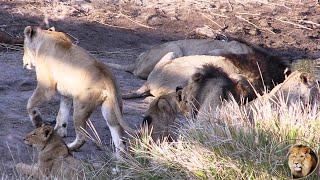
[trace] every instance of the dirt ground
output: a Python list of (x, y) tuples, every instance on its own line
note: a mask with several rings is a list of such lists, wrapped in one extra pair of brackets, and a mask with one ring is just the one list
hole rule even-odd
[[(269, 1), (265, 0), (249, 1), (232, 0), (228, 1), (184, 1), (176, 0), (154, 1), (93, 1), (34, 1), (6, 0), (0, 2), (0, 32), (10, 38), (14, 39), (22, 37), (24, 26), (31, 25), (45, 27), (54, 26), (59, 31), (64, 31), (74, 38), (74, 42), (88, 50), (103, 62), (112, 62), (120, 64), (132, 63), (139, 54), (154, 45), (172, 40), (190, 38), (240, 39), (254, 45), (267, 48), (271, 54), (278, 55), (291, 60), (302, 58), (320, 58), (320, 5), (315, 1)], [(25, 134), (33, 129), (32, 125), (26, 113), (26, 104), (36, 85), (35, 73), (22, 69), (22, 53), (21, 46), (8, 44), (16, 43), (16, 41), (8, 42), (0, 35), (0, 172), (6, 172), (6, 178), (14, 179), (14, 164), (21, 161), (31, 163), (35, 155), (32, 148), (25, 146), (22, 140)], [(124, 119), (133, 126), (138, 126), (152, 96), (144, 99), (124, 100)], [(129, 73), (113, 70), (121, 86), (123, 92), (138, 88), (144, 81), (137, 78)], [(93, 114), (91, 118), (104, 144), (110, 148), (111, 140), (109, 131), (99, 111)], [(98, 161), (99, 157), (103, 152), (97, 149), (93, 143), (89, 141), (79, 151), (74, 153), (75, 156), (93, 162)], [(50, 102), (42, 106), (41, 111), (46, 121), (53, 121), (58, 111), (59, 100), (56, 98)], [(65, 141), (69, 142), (74, 139), (73, 127), (70, 120), (69, 133)]]

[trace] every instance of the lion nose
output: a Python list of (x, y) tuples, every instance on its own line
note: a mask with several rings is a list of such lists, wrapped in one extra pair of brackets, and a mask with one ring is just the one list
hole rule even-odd
[(145, 125), (146, 124), (150, 125), (152, 122), (152, 117), (148, 115), (144, 117), (143, 120), (142, 124)]

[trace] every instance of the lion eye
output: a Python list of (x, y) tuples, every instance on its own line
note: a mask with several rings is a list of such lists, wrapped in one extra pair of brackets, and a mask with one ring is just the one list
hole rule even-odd
[(305, 155), (300, 155), (301, 158), (305, 157), (303, 156)]

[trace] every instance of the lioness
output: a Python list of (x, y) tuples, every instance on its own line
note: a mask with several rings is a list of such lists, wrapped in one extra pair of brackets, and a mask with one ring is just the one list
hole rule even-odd
[(156, 141), (157, 140), (161, 140), (166, 137), (168, 137), (170, 141), (171, 140), (175, 139), (175, 134), (173, 129), (177, 122), (177, 116), (180, 111), (179, 108), (177, 100), (175, 93), (172, 93), (168, 94), (162, 95), (158, 97), (151, 102), (147, 111), (145, 114), (142, 124), (142, 126), (148, 126), (149, 130), (152, 130), (151, 135), (152, 139)]
[[(238, 102), (239, 100), (244, 88), (251, 88), (246, 79), (245, 78), (240, 81), (236, 82), (230, 78), (228, 74), (223, 71), (222, 68), (218, 68), (214, 65), (210, 64), (205, 64), (194, 73), (190, 79), (187, 86), (182, 89), (177, 89), (176, 91), (179, 104), (180, 108), (188, 117), (199, 118), (198, 115), (205, 115), (213, 109), (214, 110), (221, 105), (223, 100), (228, 100), (231, 94)], [(254, 91), (249, 89), (248, 91)]]
[(72, 43), (70, 39), (63, 33), (50, 30), (43, 30), (39, 28), (34, 28), (29, 26), (24, 29), (24, 51), (23, 62), (25, 67), (30, 68), (35, 67), (37, 78), (37, 87), (28, 101), (27, 108), (28, 113), (35, 126), (38, 126), (37, 119), (39, 113), (37, 107), (46, 101), (49, 101), (57, 91), (61, 96), (61, 103), (57, 119), (57, 125), (55, 129), (64, 136), (66, 132), (67, 122), (72, 102), (73, 104), (73, 117), (76, 134), (76, 139), (68, 145), (71, 151), (80, 148), (85, 142), (85, 138), (81, 132), (81, 128), (86, 128), (86, 121), (97, 106), (102, 105), (101, 110), (104, 117), (110, 129), (113, 141), (116, 148), (116, 154), (119, 155), (119, 150), (124, 147), (121, 137), (123, 136), (123, 127), (128, 131), (132, 131), (122, 119), (122, 101), (119, 88), (115, 78), (105, 65), (97, 60), (82, 48)]
[(289, 151), (289, 155), (288, 164), (290, 168), (293, 178), (299, 178), (304, 177), (310, 174), (316, 167), (318, 159), (315, 153), (312, 149), (307, 146), (303, 145), (296, 145), (292, 147), (291, 147)]
[(140, 97), (148, 95), (158, 96), (172, 92), (174, 92), (176, 87), (179, 86), (184, 87), (190, 78), (195, 72), (197, 68), (199, 68), (203, 65), (209, 63), (221, 68), (231, 77), (238, 77), (230, 75), (236, 74), (240, 74), (248, 79), (248, 80), (259, 93), (264, 90), (264, 85), (271, 89), (276, 84), (281, 82), (285, 79), (283, 73), (287, 66), (284, 62), (273, 59), (267, 59), (260, 53), (256, 53), (244, 55), (226, 54), (225, 57), (219, 56), (190, 56), (182, 57), (172, 60), (173, 53), (171, 52), (163, 57), (155, 67), (148, 77), (147, 82), (140, 88), (134, 92), (123, 95), (124, 99)]
[(131, 72), (135, 75), (143, 79), (147, 79), (148, 76), (155, 66), (160, 60), (163, 56), (170, 52), (174, 52), (173, 53), (172, 59), (184, 56), (199, 55), (218, 55), (222, 52), (226, 53), (227, 52), (235, 54), (244, 54), (253, 53), (252, 49), (248, 46), (242, 43), (236, 41), (232, 41), (228, 42), (208, 39), (209, 40), (199, 39), (190, 39), (186, 40), (181, 40), (169, 42), (159, 45), (155, 46), (143, 53), (137, 58), (133, 64), (125, 66), (126, 65), (120, 65), (116, 64), (108, 63), (109, 66), (114, 68)]
[(262, 102), (268, 100), (272, 100), (270, 101), (276, 102), (281, 98), (285, 100), (288, 105), (298, 102), (302, 104), (303, 105), (313, 105), (319, 100), (320, 96), (320, 91), (315, 76), (309, 73), (302, 72), (298, 71), (294, 71), (286, 78), (284, 82), (281, 83), (276, 86), (268, 93), (267, 93), (253, 101), (249, 104), (254, 104), (258, 102)]
[(49, 125), (42, 124), (42, 125), (26, 135), (24, 139), (25, 143), (34, 147), (39, 151), (38, 158), (38, 162), (32, 165), (28, 165), (23, 163), (16, 164), (16, 169), (18, 173), (33, 177), (39, 179), (44, 179), (52, 177), (58, 177), (68, 179), (80, 179), (84, 178), (83, 168), (80, 161), (74, 158), (69, 151), (67, 146), (59, 135), (54, 131), (53, 127)]

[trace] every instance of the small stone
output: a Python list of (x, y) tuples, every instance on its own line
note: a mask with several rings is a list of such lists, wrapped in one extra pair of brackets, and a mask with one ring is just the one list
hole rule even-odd
[(251, 35), (257, 35), (257, 30), (255, 29), (250, 29), (248, 33)]
[(259, 20), (259, 22), (260, 26), (265, 27), (269, 26), (268, 21), (266, 19), (263, 19)]
[(27, 91), (34, 90), (36, 85), (35, 82), (34, 82), (30, 80), (25, 80), (19, 84), (18, 90), (23, 91)]
[(201, 36), (205, 36), (211, 38), (215, 37), (216, 35), (212, 29), (208, 26), (202, 26), (204, 27), (200, 27), (195, 29), (195, 33)]

